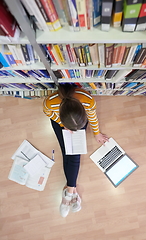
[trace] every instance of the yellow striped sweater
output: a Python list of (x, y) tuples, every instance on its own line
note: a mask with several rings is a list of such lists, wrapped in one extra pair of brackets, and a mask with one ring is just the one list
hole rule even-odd
[[(73, 96), (73, 97), (77, 99), (81, 102), (85, 109), (87, 116), (89, 122), (93, 131), (94, 135), (96, 135), (99, 133), (98, 120), (96, 113), (96, 103), (94, 99), (89, 93), (82, 89), (78, 89), (77, 87)], [(43, 110), (46, 115), (50, 118), (56, 122), (62, 127), (63, 127), (63, 124), (61, 122), (59, 115), (59, 109), (61, 101), (62, 101), (60, 97), (59, 96), (58, 91), (57, 91), (45, 98), (43, 105)]]

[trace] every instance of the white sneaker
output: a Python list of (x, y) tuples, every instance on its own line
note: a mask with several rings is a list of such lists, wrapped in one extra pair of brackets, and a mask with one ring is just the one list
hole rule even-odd
[(71, 202), (71, 208), (72, 212), (77, 212), (81, 210), (81, 199), (78, 193), (74, 193), (76, 194), (73, 194)]
[(60, 207), (60, 213), (62, 217), (66, 217), (69, 213), (71, 205), (72, 195), (70, 196), (67, 195), (67, 188), (63, 190), (62, 195), (62, 201)]

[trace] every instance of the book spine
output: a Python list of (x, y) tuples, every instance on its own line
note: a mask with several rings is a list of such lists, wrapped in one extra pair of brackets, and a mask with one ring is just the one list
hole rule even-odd
[(120, 66), (122, 62), (124, 54), (126, 47), (123, 43), (122, 45), (118, 56), (118, 61), (117, 59), (118, 64), (116, 64)]
[(127, 58), (130, 50), (130, 46), (126, 46), (123, 59), (121, 65), (124, 66)]
[(122, 31), (127, 32), (133, 32), (135, 29), (140, 10), (142, 4), (140, 3), (136, 3), (135, 5), (135, 2), (131, 4), (132, 3), (128, 4), (129, 3), (125, 0), (124, 1), (124, 9), (123, 14), (122, 27)]
[(138, 45), (137, 44), (133, 44), (130, 49), (128, 56), (126, 60), (125, 65), (129, 65), (132, 64), (132, 59), (134, 55), (136, 49)]
[(61, 64), (65, 64), (65, 60), (61, 51), (58, 45), (56, 44), (54, 44), (54, 49), (55, 49), (58, 56), (61, 62)]
[(48, 16), (50, 20), (55, 31), (59, 30), (60, 28), (61, 30), (61, 25), (56, 11), (52, 0), (41, 0), (42, 5), (43, 3), (44, 9), (45, 9)]
[(99, 60), (100, 64), (100, 68), (105, 67), (105, 51), (104, 44), (98, 44)]
[(94, 0), (92, 1), (93, 3), (93, 27), (95, 27), (99, 25), (101, 21), (101, 0)]
[(86, 9), (86, 5), (85, 0), (76, 0), (77, 9), (79, 22), (80, 30), (87, 30), (87, 18)]
[(30, 60), (27, 48), (25, 44), (21, 44), (21, 49), (25, 60), (26, 64), (30, 64)]
[(71, 64), (75, 64), (72, 54), (71, 48), (69, 43), (68, 45), (67, 43), (66, 48), (69, 58), (69, 60)]
[(49, 31), (54, 31), (54, 29), (50, 20), (46, 13), (45, 9), (44, 9), (43, 5), (40, 0), (35, 0), (36, 3), (45, 21), (48, 27)]
[(26, 44), (27, 51), (29, 56), (30, 62), (30, 63), (34, 63), (35, 62), (34, 55), (33, 48), (30, 44)]
[(13, 67), (17, 66), (12, 54), (10, 52), (6, 52), (5, 55), (6, 58), (10, 65)]
[(84, 47), (87, 61), (87, 65), (90, 65), (88, 66), (92, 65), (92, 61), (90, 52), (89, 47), (89, 45), (85, 45)]
[(19, 56), (17, 52), (16, 46), (12, 45), (8, 45), (8, 47), (14, 58), (17, 65), (22, 65), (22, 62), (19, 58)]
[(107, 67), (111, 67), (112, 65), (112, 61), (114, 48), (114, 44), (106, 44), (104, 45), (105, 47), (105, 66)]
[(97, 89), (96, 85), (94, 83), (90, 83), (89, 81), (89, 85), (92, 87), (90, 88)]
[(102, 5), (101, 20), (101, 30), (104, 31), (109, 31), (110, 28), (111, 18), (113, 6), (113, 0), (107, 0), (109, 1), (105, 0), (102, 0)]
[(86, 2), (86, 10), (87, 24), (87, 29), (89, 30), (93, 29), (93, 4), (92, 0), (85, 0)]
[(145, 60), (146, 52), (146, 48), (141, 48), (141, 49), (138, 53), (135, 59), (133, 66), (136, 67), (140, 67), (140, 66), (143, 62)]
[(0, 53), (0, 62), (2, 63), (3, 67), (9, 67), (10, 65), (6, 58), (5, 58), (1, 52)]
[(112, 63), (112, 67), (115, 66), (119, 65), (118, 64), (118, 59), (121, 48), (121, 44), (116, 44), (114, 45), (113, 56)]
[(123, 11), (123, 0), (115, 0), (114, 3), (113, 8), (113, 12), (112, 19), (113, 27), (119, 27), (121, 26)]
[(98, 44), (94, 43), (96, 44), (89, 44), (89, 47), (91, 56), (92, 62), (94, 65), (98, 65), (99, 67), (99, 57)]
[(76, 2), (75, 0), (68, 0), (68, 3), (70, 11), (72, 22), (73, 26), (73, 30), (75, 31), (79, 31), (80, 30), (79, 26), (79, 22), (77, 9)]
[(61, 0), (53, 0), (53, 3), (55, 7), (57, 13), (61, 24), (63, 26), (67, 26), (68, 24), (65, 14), (65, 12), (63, 8), (63, 5)]

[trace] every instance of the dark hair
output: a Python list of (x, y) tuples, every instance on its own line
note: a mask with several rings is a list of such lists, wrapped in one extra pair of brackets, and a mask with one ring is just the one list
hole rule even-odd
[(87, 120), (87, 116), (84, 108), (81, 102), (77, 99), (73, 97), (73, 95), (75, 91), (75, 87), (69, 84), (60, 84), (58, 88), (59, 90), (59, 96), (60, 96), (62, 100), (59, 111), (60, 117), (62, 123), (66, 128), (71, 130), (74, 131), (81, 129), (86, 124)]

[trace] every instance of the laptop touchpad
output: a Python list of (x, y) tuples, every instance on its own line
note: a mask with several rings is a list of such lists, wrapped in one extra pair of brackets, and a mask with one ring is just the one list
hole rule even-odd
[(109, 148), (105, 146), (102, 146), (99, 151), (99, 153), (102, 157), (107, 153), (109, 152)]

